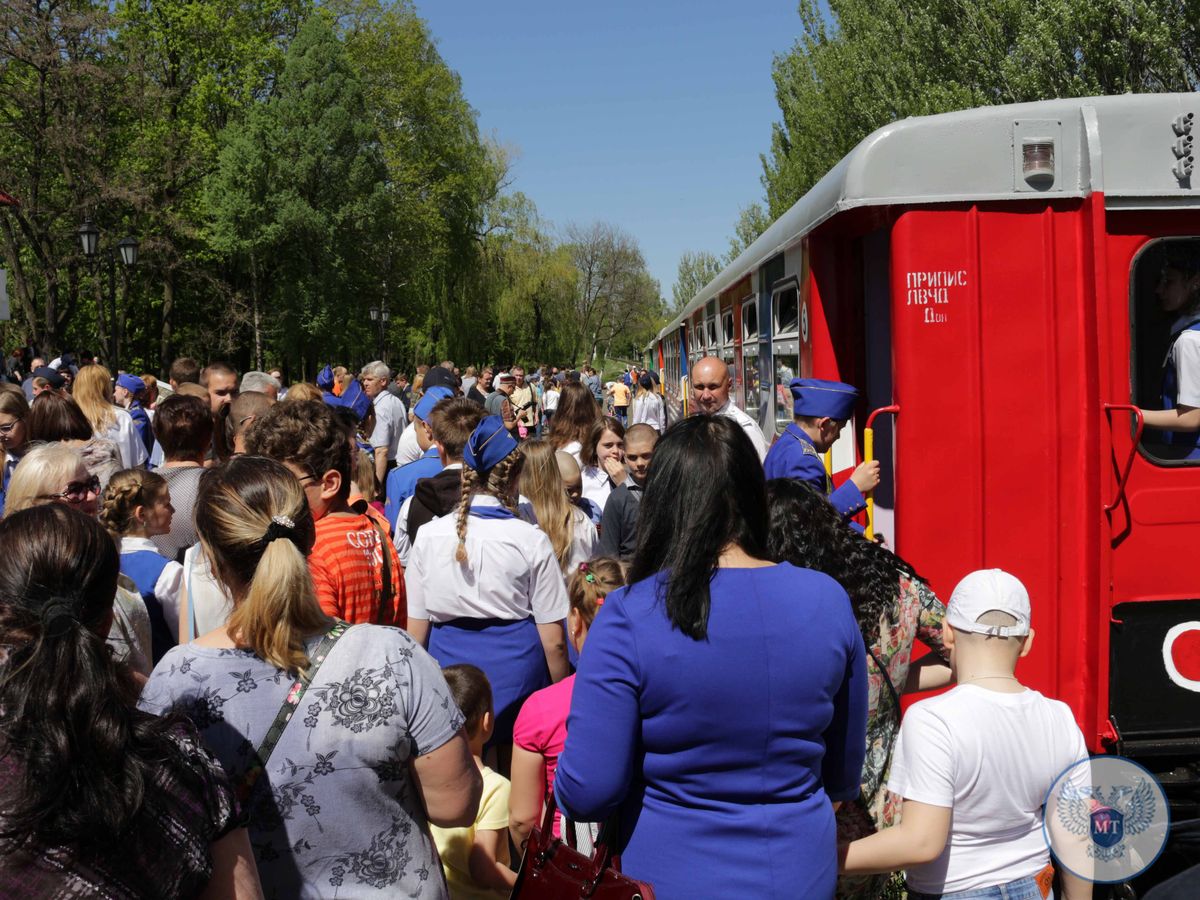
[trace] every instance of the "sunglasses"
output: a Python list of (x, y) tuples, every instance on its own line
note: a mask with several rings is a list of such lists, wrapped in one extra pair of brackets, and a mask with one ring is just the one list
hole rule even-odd
[(63, 492), (42, 495), (45, 499), (58, 500), (65, 500), (71, 503), (83, 502), (90, 495), (100, 493), (100, 481), (98, 477), (94, 476), (84, 482), (70, 482)]

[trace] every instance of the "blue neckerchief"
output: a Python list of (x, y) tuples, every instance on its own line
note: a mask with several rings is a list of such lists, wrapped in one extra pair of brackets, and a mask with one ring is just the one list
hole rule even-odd
[(472, 504), (469, 509), (469, 515), (473, 517), (484, 519), (513, 519), (517, 516), (506, 507), (502, 506), (482, 505), (478, 505)]

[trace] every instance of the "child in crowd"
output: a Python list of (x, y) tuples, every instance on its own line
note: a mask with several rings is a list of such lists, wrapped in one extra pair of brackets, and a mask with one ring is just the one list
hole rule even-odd
[(400, 561), (380, 519), (350, 506), (353, 435), (326, 404), (311, 400), (277, 404), (255, 421), (245, 437), (248, 454), (272, 458), (284, 464), (300, 481), (316, 524), (316, 541), (308, 560), (319, 602), (326, 613), (353, 623), (407, 626), (407, 600)]
[(638, 424), (630, 427), (625, 434), (625, 464), (630, 476), (612, 492), (605, 507), (600, 530), (601, 534), (599, 553), (606, 556), (614, 556), (626, 561), (632, 557), (637, 541), (636, 527), (640, 503), (649, 468), (659, 436), (658, 432), (648, 424)]
[[(1069, 707), (1022, 686), (1013, 673), (1018, 659), (1028, 654), (1033, 643), (1028, 592), (1017, 578), (999, 569), (975, 571), (962, 580), (951, 595), (944, 624), (944, 642), (958, 686), (947, 693), (916, 703), (906, 714), (898, 736), (888, 789), (903, 798), (901, 824), (839, 847), (844, 872), (866, 874), (906, 869), (909, 900), (950, 897), (990, 889), (1011, 898), (1046, 898), (1054, 875), (1043, 833), (1043, 802), (1061, 772), (1089, 755)], [(1060, 872), (1066, 900), (1091, 898), (1090, 884), (1064, 869)], [(1086, 766), (1079, 766), (1083, 783), (1089, 779)]]
[(179, 641), (183, 567), (160, 554), (150, 538), (169, 533), (174, 512), (167, 483), (162, 476), (139, 468), (122, 470), (114, 474), (105, 490), (99, 520), (120, 542), (120, 571), (134, 582), (146, 605), (151, 625), (152, 659), (156, 663)]
[(494, 714), (490, 684), (483, 671), (470, 664), (455, 664), (442, 670), (455, 702), (465, 717), (464, 726), (475, 762), (483, 777), (483, 789), (475, 822), (468, 827), (450, 828), (430, 826), (442, 863), (451, 900), (480, 900), (509, 896), (517, 875), (510, 867), (510, 856), (506, 830), (509, 819), (509, 781), (482, 762), (483, 748), (494, 728)]
[[(514, 727), (514, 745), (512, 762), (509, 829), (515, 845), (522, 848), (533, 827), (542, 821), (545, 799), (551, 795), (558, 758), (565, 746), (567, 723), (575, 677), (573, 673), (558, 683), (533, 693), (522, 706)], [(588, 631), (607, 595), (625, 585), (625, 569), (616, 559), (600, 557), (579, 565), (571, 577), (568, 587), (570, 607), (567, 622), (568, 639), (576, 653), (581, 653)], [(554, 821), (554, 836), (561, 836), (561, 814)], [(577, 838), (591, 837), (590, 832), (581, 833), (577, 828)], [(577, 847), (587, 842), (577, 841)]]
[(568, 499), (574, 505), (579, 508), (586, 514), (593, 525), (599, 526), (602, 519), (602, 509), (593, 501), (583, 496), (583, 486), (582, 471), (579, 463), (573, 455), (559, 449), (555, 455), (559, 470)]

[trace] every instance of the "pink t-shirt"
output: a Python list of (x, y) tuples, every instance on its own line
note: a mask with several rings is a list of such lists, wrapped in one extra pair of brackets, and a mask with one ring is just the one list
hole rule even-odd
[[(545, 760), (545, 783), (543, 796), (548, 797), (553, 789), (558, 758), (564, 748), (567, 735), (567, 721), (570, 708), (575, 674), (557, 683), (533, 693), (524, 703), (515, 722), (513, 732), (514, 744), (527, 751), (541, 755)], [(555, 837), (560, 836), (561, 814), (556, 814), (553, 831)]]

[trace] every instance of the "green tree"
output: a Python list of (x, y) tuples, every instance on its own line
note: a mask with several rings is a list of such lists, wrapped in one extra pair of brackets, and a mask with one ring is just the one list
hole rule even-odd
[(774, 126), (769, 153), (762, 158), (769, 216), (776, 219), (866, 135), (896, 119), (979, 106), (1050, 98), (1146, 91), (1190, 91), (1196, 88), (1200, 71), (1200, 8), (1194, 0), (861, 0), (829, 0), (827, 13), (821, 0), (800, 0), (801, 35), (790, 51), (775, 57), (773, 74), (782, 120)]
[(735, 225), (734, 236), (730, 238), (730, 245), (723, 260), (723, 265), (729, 265), (769, 227), (772, 221), (763, 205), (757, 202), (753, 202), (742, 209)]
[(719, 274), (723, 267), (722, 262), (713, 254), (707, 251), (685, 251), (679, 260), (676, 280), (672, 288), (673, 312), (678, 312), (715, 277)]

